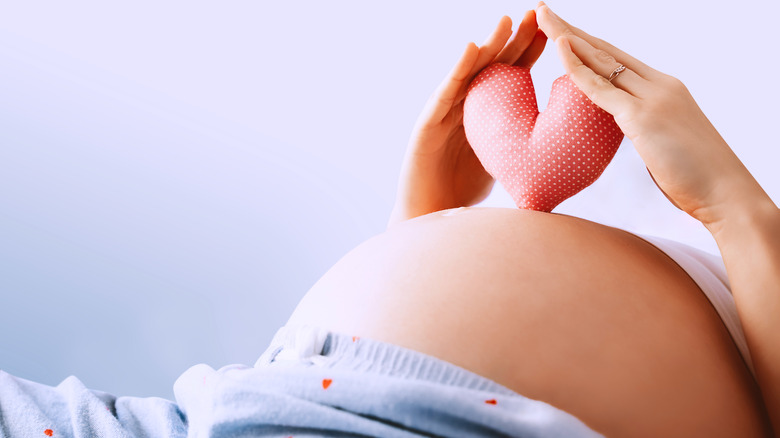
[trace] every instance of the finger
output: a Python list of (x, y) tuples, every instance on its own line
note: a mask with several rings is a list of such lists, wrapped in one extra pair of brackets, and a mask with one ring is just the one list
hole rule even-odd
[(636, 105), (637, 99), (626, 92), (613, 86), (605, 77), (596, 73), (583, 63), (571, 49), (568, 37), (560, 36), (556, 42), (558, 54), (569, 77), (586, 96), (597, 105), (617, 118), (621, 114)]
[(529, 46), (518, 60), (514, 64), (514, 65), (526, 68), (531, 68), (542, 54), (548, 38), (541, 30), (537, 30), (536, 34)]
[(535, 11), (531, 10), (526, 12), (512, 39), (506, 45), (495, 58), (494, 62), (513, 64), (517, 61), (532, 42), (538, 27), (535, 16)]
[[(582, 38), (572, 34), (565, 37), (575, 55), (589, 68), (597, 74), (608, 79), (614, 71), (621, 65), (612, 55), (600, 49), (595, 48)], [(645, 96), (649, 91), (650, 82), (641, 77), (628, 67), (611, 80), (612, 85), (625, 91), (634, 96), (639, 97)]]
[(478, 57), (479, 49), (473, 42), (468, 44), (461, 57), (453, 68), (438, 87), (429, 101), (428, 107), (424, 109), (423, 113), (427, 113), (427, 118), (432, 122), (440, 122), (450, 110), (457, 100), (460, 93), (467, 83), (468, 78)]
[(475, 64), (472, 69), (470, 76), (474, 76), (487, 66), (490, 62), (494, 60), (497, 55), (505, 45), (512, 33), (511, 27), (512, 23), (508, 16), (503, 16), (494, 32), (491, 35), (479, 49), (479, 56)]
[(625, 65), (639, 75), (647, 79), (660, 75), (661, 73), (650, 67), (607, 42), (592, 36), (581, 30), (571, 25), (553, 13), (549, 7), (541, 1), (537, 9), (537, 21), (541, 29), (546, 33), (548, 37), (554, 41), (561, 35), (573, 34), (583, 39), (596, 48), (603, 50), (611, 54), (621, 63)]

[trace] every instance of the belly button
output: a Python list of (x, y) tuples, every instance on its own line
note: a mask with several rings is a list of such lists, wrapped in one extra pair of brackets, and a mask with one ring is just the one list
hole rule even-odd
[(468, 209), (466, 208), (468, 207), (457, 207), (459, 208), (451, 209), (447, 210), (446, 212), (441, 215), (443, 216), (452, 216), (463, 212)]

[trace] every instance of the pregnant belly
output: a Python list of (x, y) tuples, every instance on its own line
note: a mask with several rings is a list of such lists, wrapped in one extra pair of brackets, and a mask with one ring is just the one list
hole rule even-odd
[(700, 289), (675, 262), (647, 242), (627, 232), (567, 216), (513, 209), (473, 208), (434, 213), (401, 224), (363, 243), (340, 260), (303, 298), (288, 324), (313, 324), (336, 331), (384, 341), (432, 355), (492, 379), (528, 397), (546, 402), (574, 415), (599, 432), (613, 436), (766, 436), (763, 409), (757, 389), (725, 327)]

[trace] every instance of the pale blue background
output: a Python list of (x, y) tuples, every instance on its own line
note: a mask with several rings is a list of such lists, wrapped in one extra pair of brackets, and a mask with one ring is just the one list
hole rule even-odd
[[(243, 1), (209, 2), (1, 1), (0, 11), (0, 367), (16, 375), (53, 385), (73, 373), (91, 387), (125, 395), (171, 397), (174, 378), (193, 364), (253, 363), (306, 290), (349, 249), (384, 229), (393, 202), (397, 177), (409, 132), (422, 105), (469, 41), (482, 42), (503, 13), (519, 19), (531, 1), (459, 2), (267, 2)], [(778, 2), (700, 2), (562, 1), (550, 2), (562, 16), (686, 82), (707, 115), (774, 199), (780, 200), (778, 121), (777, 32)], [(601, 180), (555, 210), (646, 233), (676, 238), (713, 252), (716, 248), (702, 227), (675, 210), (656, 189), (627, 141)], [(563, 73), (553, 51), (546, 52), (534, 72), (542, 106), (553, 79)], [(498, 187), (484, 205), (513, 206), (507, 195)]]

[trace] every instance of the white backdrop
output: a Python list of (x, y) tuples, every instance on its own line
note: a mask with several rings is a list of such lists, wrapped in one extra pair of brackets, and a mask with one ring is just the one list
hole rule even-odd
[[(203, 362), (216, 367), (231, 363), (252, 363), (309, 287), (349, 249), (384, 229), (393, 202), (397, 178), (409, 132), (424, 102), (470, 40), (481, 43), (504, 13), (519, 20), (531, 1), (457, 2), (264, 2), (242, 0), (222, 2), (0, 2), (0, 369), (51, 385), (74, 373), (90, 387), (124, 395), (172, 397), (172, 381), (189, 366)], [(777, 32), (780, 2), (654, 1), (550, 1), (561, 16), (663, 71), (681, 77), (713, 123), (776, 202), (780, 200), (778, 121)], [(654, 185), (627, 140), (601, 180), (555, 210), (636, 231), (678, 239), (710, 251), (717, 250), (703, 228), (672, 207)], [(553, 80), (563, 72), (553, 51), (546, 51), (533, 72), (542, 107)], [(483, 205), (513, 207), (508, 195), (498, 187)]]

